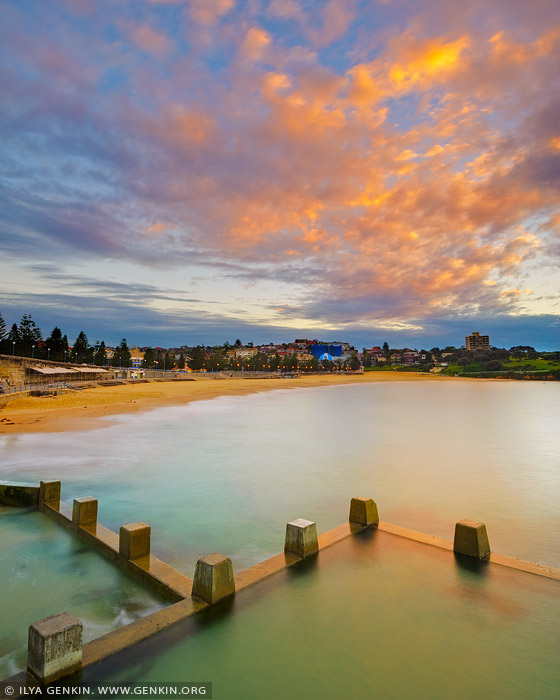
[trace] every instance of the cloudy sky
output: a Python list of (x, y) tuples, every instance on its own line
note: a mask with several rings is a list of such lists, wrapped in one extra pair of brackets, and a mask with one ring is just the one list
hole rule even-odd
[(150, 0), (0, 0), (0, 311), (9, 324), (29, 311), (47, 334), (56, 323), (71, 337), (83, 327), (92, 340), (170, 345), (232, 341), (281, 341), (303, 336), (351, 340), (357, 344), (460, 345), (473, 329), (489, 334), (494, 345), (530, 344), (543, 349), (560, 348), (560, 79), (560, 2), (549, 0)]

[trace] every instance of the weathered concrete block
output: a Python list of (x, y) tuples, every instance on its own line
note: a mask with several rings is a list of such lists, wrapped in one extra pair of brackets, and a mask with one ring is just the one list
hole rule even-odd
[(61, 481), (40, 481), (39, 498), (39, 505), (47, 504), (53, 507), (58, 507), (60, 503), (61, 491)]
[(235, 584), (231, 559), (218, 553), (214, 553), (198, 560), (196, 564), (192, 590), (192, 595), (200, 598), (212, 604), (235, 593)]
[(11, 484), (4, 482), (0, 482), (0, 504), (19, 507), (37, 506), (39, 498), (39, 488), (22, 484)]
[(349, 518), (349, 522), (365, 526), (376, 526), (379, 522), (379, 517), (376, 503), (372, 499), (357, 497), (351, 499)]
[(82, 665), (82, 624), (79, 619), (67, 613), (59, 613), (45, 618), (36, 622), (29, 627), (28, 634), (28, 655), (27, 664), (28, 672), (42, 683), (46, 684), (69, 675), (81, 669)]
[(119, 552), (125, 559), (130, 560), (150, 554), (150, 550), (151, 528), (147, 524), (140, 522), (123, 525), (120, 529), (119, 540)]
[(485, 524), (483, 523), (466, 519), (456, 523), (454, 539), (454, 552), (465, 555), (475, 557), (481, 559), (488, 557), (491, 552)]
[(316, 523), (303, 519), (298, 519), (287, 524), (284, 551), (294, 554), (302, 558), (312, 555), (318, 551), (318, 540), (317, 536)]
[(91, 497), (75, 498), (73, 503), (72, 522), (79, 527), (81, 527), (88, 525), (92, 525), (97, 522), (98, 508), (98, 500)]

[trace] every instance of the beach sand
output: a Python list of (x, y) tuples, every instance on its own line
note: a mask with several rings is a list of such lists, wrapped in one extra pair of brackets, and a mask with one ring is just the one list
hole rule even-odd
[(240, 395), (276, 389), (291, 389), (331, 385), (394, 381), (482, 381), (403, 372), (370, 372), (362, 375), (327, 375), (261, 379), (227, 378), (219, 379), (197, 375), (195, 381), (161, 381), (111, 386), (100, 386), (57, 396), (16, 398), (0, 408), (0, 434), (12, 434), (34, 432), (57, 432), (98, 428), (104, 425), (97, 418), (115, 414), (132, 412), (154, 408), (160, 406), (185, 404), (195, 400), (205, 400), (224, 395)]

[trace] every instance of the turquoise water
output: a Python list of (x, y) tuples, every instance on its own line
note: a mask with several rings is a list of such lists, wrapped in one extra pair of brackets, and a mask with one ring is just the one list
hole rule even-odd
[(157, 609), (166, 604), (160, 598), (142, 587), (112, 564), (104, 559), (83, 542), (37, 511), (4, 507), (0, 506), (0, 529), (2, 545), (0, 549), (0, 576), (2, 591), (0, 598), (0, 680), (26, 667), (27, 629), (30, 624), (46, 616), (61, 612), (69, 612), (82, 619), (84, 627), (84, 639), (88, 641)]
[(371, 539), (355, 536), (321, 552), (314, 566), (299, 565), (239, 594), (231, 605), (209, 611), (139, 646), (119, 658), (86, 672), (86, 680), (172, 682), (212, 681), (214, 700), (287, 700), (292, 697), (313, 700), (369, 699), (398, 700), (413, 698), (417, 700), (557, 700), (560, 687), (560, 668), (558, 664), (558, 632), (560, 625), (559, 582), (493, 565), (474, 570), (457, 565), (451, 553), (379, 532)]
[(76, 496), (94, 496), (100, 499), (99, 521), (117, 531), (122, 523), (140, 520), (151, 524), (154, 553), (191, 575), (197, 558), (217, 550), (232, 557), (237, 570), (282, 550), (285, 522), (300, 517), (316, 520), (322, 532), (346, 520), (350, 498), (356, 494), (376, 499), (383, 520), (451, 539), (455, 521), (466, 517), (486, 522), (493, 551), (560, 567), (558, 538), (560, 490), (560, 383), (547, 382), (458, 382), (443, 379), (439, 382), (397, 382), (264, 392), (242, 397), (227, 397), (110, 418), (99, 430), (50, 434), (34, 434), (0, 437), (0, 478), (33, 481), (54, 477), (63, 481), (63, 498), (69, 502)]

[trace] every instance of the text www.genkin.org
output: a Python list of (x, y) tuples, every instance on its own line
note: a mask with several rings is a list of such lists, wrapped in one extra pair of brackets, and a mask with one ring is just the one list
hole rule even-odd
[(212, 682), (194, 682), (160, 683), (150, 682), (148, 683), (118, 683), (112, 684), (90, 683), (62, 684), (44, 686), (29, 684), (14, 684), (4, 683), (0, 684), (0, 697), (13, 698), (28, 696), (46, 696), (87, 697), (93, 700), (101, 698), (115, 698), (138, 697), (163, 699), (168, 698), (188, 698), (199, 697), (212, 700)]

